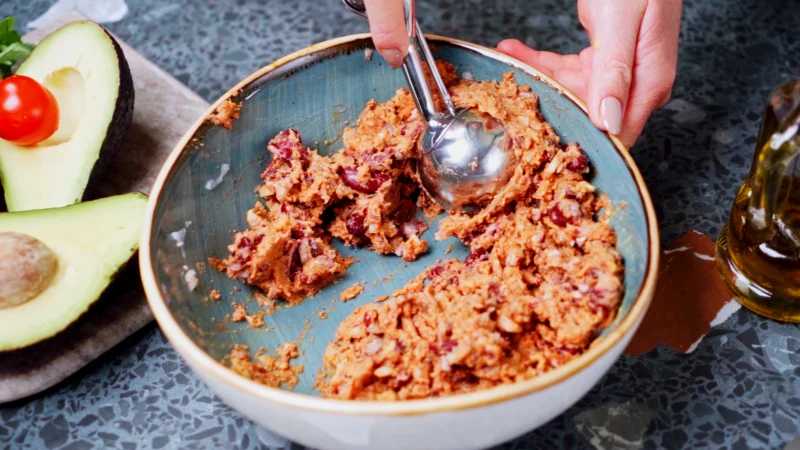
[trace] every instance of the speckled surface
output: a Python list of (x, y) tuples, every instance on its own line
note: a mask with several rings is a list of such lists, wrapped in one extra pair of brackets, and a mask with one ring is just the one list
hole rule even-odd
[[(710, 333), (693, 353), (686, 355), (661, 347), (640, 357), (623, 357), (597, 387), (573, 408), (544, 427), (501, 448), (784, 448), (800, 435), (800, 328), (768, 321), (741, 310)], [(800, 15), (786, 12), (800, 7), (796, 0), (686, 0), (678, 77), (670, 105), (655, 113), (633, 152), (656, 201), (664, 244), (693, 228), (714, 237), (724, 222), (735, 191), (749, 167), (763, 103), (770, 90), (781, 81), (800, 74)], [(222, 404), (193, 374), (152, 324), (60, 385), (32, 399), (0, 408), (0, 448), (261, 448), (290, 446), (254, 427), (249, 421)], [(210, 101), (244, 76), (282, 55), (327, 38), (366, 30), (365, 22), (346, 13), (336, 0), (309, 2), (310, 8), (273, 0), (203, 1), (181, 0), (127, 0), (131, 11), (123, 21), (107, 25), (113, 32)], [(425, 31), (492, 45), (504, 37), (516, 37), (540, 48), (562, 52), (576, 52), (588, 43), (578, 23), (573, 0), (480, 1), (476, 0), (428, 0), (420, 5), (420, 19)], [(43, 13), (54, 0), (0, 1), (0, 16), (15, 14), (22, 25)]]

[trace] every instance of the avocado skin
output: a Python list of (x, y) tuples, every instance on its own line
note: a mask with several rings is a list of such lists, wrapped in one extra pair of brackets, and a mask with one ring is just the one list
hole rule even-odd
[(120, 74), (119, 90), (114, 113), (108, 127), (105, 138), (83, 194), (83, 196), (75, 201), (95, 199), (91, 192), (96, 189), (101, 173), (109, 167), (120, 150), (126, 135), (132, 123), (135, 99), (135, 91), (129, 65), (118, 42), (105, 28), (101, 27), (114, 46), (118, 61)]

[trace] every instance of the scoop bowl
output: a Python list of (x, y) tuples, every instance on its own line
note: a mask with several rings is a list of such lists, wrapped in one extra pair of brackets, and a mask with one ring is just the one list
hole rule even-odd
[(514, 154), (506, 149), (506, 135), (502, 127), (492, 121), (486, 121), (470, 110), (462, 110), (442, 132), (429, 151), (418, 158), (418, 171), (421, 183), (430, 196), (447, 210), (466, 211), (474, 210), (488, 202), (506, 183), (514, 172), (516, 165)]

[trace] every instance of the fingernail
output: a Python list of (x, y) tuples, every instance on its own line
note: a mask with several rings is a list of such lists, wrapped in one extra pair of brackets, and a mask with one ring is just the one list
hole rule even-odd
[(620, 133), (622, 125), (622, 107), (620, 101), (613, 97), (605, 97), (601, 103), (601, 118), (606, 129), (610, 133), (616, 135)]
[(401, 66), (403, 62), (404, 58), (402, 54), (399, 50), (395, 49), (386, 49), (380, 52), (383, 57), (391, 66), (396, 68)]

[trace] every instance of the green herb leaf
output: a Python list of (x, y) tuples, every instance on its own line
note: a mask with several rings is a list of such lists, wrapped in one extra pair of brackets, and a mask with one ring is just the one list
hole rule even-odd
[[(4, 44), (14, 40), (13, 33), (16, 33), (13, 28), (16, 19), (12, 16), (6, 18), (0, 22), (0, 44)], [(17, 34), (16, 38), (19, 38), (18, 33)]]
[(15, 17), (8, 17), (0, 21), (0, 78), (9, 77), (12, 73), (12, 69), (16, 62), (26, 57), (33, 48), (33, 46), (22, 42), (20, 34), (14, 29)]

